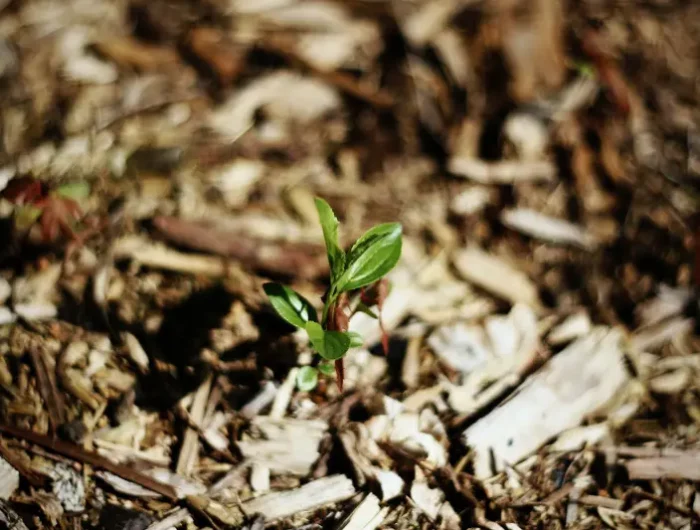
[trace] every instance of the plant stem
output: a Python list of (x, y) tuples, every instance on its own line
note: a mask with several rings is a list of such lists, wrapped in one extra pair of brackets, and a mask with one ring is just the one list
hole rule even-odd
[(325, 330), (329, 311), (335, 302), (338, 296), (333, 287), (331, 287), (330, 291), (324, 304), (323, 312), (322, 313), (321, 325)]

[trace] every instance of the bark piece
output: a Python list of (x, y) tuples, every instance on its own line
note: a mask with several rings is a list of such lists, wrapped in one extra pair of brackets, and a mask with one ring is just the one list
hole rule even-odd
[(549, 439), (568, 429), (579, 425), (585, 417), (592, 414), (612, 399), (630, 379), (625, 367), (622, 346), (622, 333), (616, 329), (600, 327), (571, 345), (555, 357), (543, 368), (525, 381), (510, 399), (468, 428), (464, 433), (465, 442), (475, 451), (475, 472), (478, 477), (487, 477), (492, 474), (491, 461), (492, 455), (496, 471), (503, 469), (505, 465), (516, 463), (536, 450)]

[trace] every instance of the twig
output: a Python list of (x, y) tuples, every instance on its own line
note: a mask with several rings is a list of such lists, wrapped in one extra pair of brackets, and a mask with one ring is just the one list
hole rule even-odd
[(18, 473), (34, 487), (42, 487), (46, 485), (46, 482), (43, 477), (24, 464), (19, 456), (8, 448), (2, 443), (0, 443), (0, 456), (6, 460), (8, 464), (12, 466)]
[[(199, 449), (199, 436), (197, 430), (187, 426), (182, 447), (177, 464), (176, 471), (179, 474), (189, 476), (197, 461)], [(193, 423), (198, 426), (202, 423), (204, 417), (206, 404), (210, 393), (213, 378), (209, 377), (197, 390), (190, 411), (190, 417)]]
[(79, 446), (58, 440), (27, 430), (0, 424), (0, 431), (8, 435), (48, 449), (76, 461), (108, 471), (118, 476), (162, 495), (170, 500), (178, 500), (174, 488), (142, 474), (129, 467), (116, 464), (95, 453), (86, 451)]
[(36, 344), (32, 344), (29, 349), (30, 357), (35, 370), (40, 393), (47, 407), (53, 433), (64, 423), (64, 402), (62, 396), (58, 391), (55, 379), (53, 372), (48, 369), (45, 357), (45, 352)]
[(171, 528), (176, 527), (190, 517), (190, 512), (185, 508), (179, 508), (161, 520), (154, 523), (147, 527), (146, 530), (167, 530)]
[(316, 245), (293, 244), (272, 244), (245, 237), (238, 233), (218, 229), (208, 223), (181, 219), (175, 217), (159, 216), (154, 219), (154, 224), (162, 235), (170, 241), (196, 250), (212, 252), (218, 255), (242, 261), (247, 266), (275, 273), (292, 274), (308, 278), (314, 278), (327, 272), (325, 257), (320, 254)]
[(634, 490), (629, 492), (625, 496), (625, 502), (629, 497), (633, 497), (635, 496), (661, 504), (664, 508), (672, 510), (686, 517), (700, 521), (700, 515), (694, 512), (676, 504), (672, 503), (657, 495), (639, 490)]

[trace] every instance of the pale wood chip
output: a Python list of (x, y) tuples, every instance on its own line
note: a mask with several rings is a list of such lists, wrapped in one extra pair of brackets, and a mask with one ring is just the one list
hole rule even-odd
[(492, 475), (491, 456), (498, 471), (508, 464), (514, 464), (530, 454), (552, 437), (581, 423), (585, 417), (592, 414), (614, 398), (628, 381), (630, 377), (625, 367), (622, 346), (622, 335), (619, 330), (601, 327), (593, 330), (589, 335), (577, 341), (553, 358), (550, 362), (524, 382), (510, 399), (468, 428), (464, 434), (465, 442), (475, 451), (475, 472), (478, 477), (488, 477)]
[(245, 513), (251, 516), (255, 514), (265, 515), (266, 521), (271, 522), (302, 512), (318, 508), (348, 499), (353, 496), (356, 492), (351, 480), (343, 475), (332, 475), (308, 483), (294, 490), (271, 493), (245, 502), (242, 506)]
[(465, 249), (457, 251), (453, 256), (453, 260), (459, 274), (468, 281), (498, 297), (514, 303), (520, 302), (535, 308), (541, 307), (537, 287), (525, 274), (503, 260), (472, 245)]
[(363, 500), (353, 511), (348, 518), (337, 527), (337, 530), (374, 530), (379, 526), (386, 516), (388, 509), (384, 509), (380, 508), (379, 500), (374, 494), (370, 493)]

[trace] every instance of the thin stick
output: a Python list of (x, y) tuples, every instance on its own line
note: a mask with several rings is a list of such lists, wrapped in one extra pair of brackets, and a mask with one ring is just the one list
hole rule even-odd
[(152, 478), (142, 474), (127, 466), (118, 465), (95, 453), (86, 451), (79, 446), (55, 439), (27, 430), (0, 424), (0, 431), (8, 435), (42, 447), (55, 452), (70, 459), (108, 471), (118, 476), (162, 495), (170, 500), (177, 500), (175, 489)]
[(61, 395), (58, 391), (54, 375), (52, 371), (48, 369), (46, 362), (44, 351), (36, 344), (29, 347), (29, 353), (36, 375), (40, 393), (48, 410), (52, 431), (55, 433), (59, 426), (64, 423), (64, 403)]

